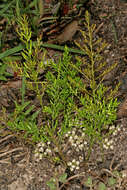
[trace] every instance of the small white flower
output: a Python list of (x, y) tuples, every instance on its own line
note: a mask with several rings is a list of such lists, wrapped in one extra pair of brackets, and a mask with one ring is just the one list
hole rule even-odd
[(79, 166), (78, 166), (74, 169), (79, 170)]
[(76, 134), (73, 138), (75, 139), (75, 140), (79, 138)]
[(81, 156), (79, 156), (79, 160), (82, 161), (83, 161), (83, 157)]
[(42, 147), (45, 147), (45, 143), (43, 141), (41, 144)]
[(43, 155), (41, 153), (39, 156), (40, 161), (42, 159)]
[(78, 147), (77, 146), (76, 150), (78, 153), (80, 151)]
[(82, 137), (85, 137), (85, 133), (82, 133)]
[(46, 149), (46, 151), (49, 155), (51, 152), (51, 150), (50, 149)]
[(57, 179), (53, 178), (53, 182), (56, 182), (56, 180)]
[(71, 142), (69, 143), (74, 144), (74, 140), (73, 139), (68, 141)]
[(117, 129), (118, 132), (122, 130), (121, 129), (119, 126)]
[(43, 147), (40, 147), (39, 150), (41, 152), (45, 151), (44, 150)]
[(71, 171), (75, 170), (73, 169), (75, 168), (70, 168)]
[(87, 145), (87, 141), (84, 141), (84, 145)]
[(75, 165), (72, 165), (71, 168), (75, 169)]
[(106, 137), (105, 142), (108, 142), (108, 138), (107, 139)]
[(49, 141), (48, 140), (47, 145), (50, 145), (52, 143)]
[(76, 162), (77, 167), (80, 163), (79, 161), (76, 161)]
[(104, 143), (103, 148), (108, 149), (108, 148)]
[(81, 149), (85, 146), (82, 144), (80, 144), (79, 147)]
[(44, 155), (47, 156), (47, 152), (44, 152)]
[(37, 146), (38, 148), (42, 146), (42, 143), (41, 142), (37, 144)]
[(75, 163), (77, 161), (74, 159), (73, 158), (72, 163)]
[(79, 139), (78, 141), (77, 139), (76, 144), (79, 145), (80, 143)]
[(123, 171), (122, 174), (122, 178), (126, 178), (127, 177), (127, 173)]
[(67, 165), (70, 166), (72, 165), (72, 162), (68, 162)]
[(34, 154), (35, 158), (39, 157), (39, 153), (37, 153), (39, 152), (35, 153), (35, 156)]
[(111, 140), (109, 141), (110, 145), (113, 144), (113, 140)]
[(115, 126), (113, 125), (109, 128), (112, 130), (116, 129), (115, 128)]
[(71, 135), (69, 138), (69, 141), (72, 141), (73, 137)]
[(113, 136), (116, 136), (117, 135), (117, 131), (114, 131), (113, 134)]
[(114, 148), (113, 144), (112, 146), (111, 144), (110, 149), (113, 150)]

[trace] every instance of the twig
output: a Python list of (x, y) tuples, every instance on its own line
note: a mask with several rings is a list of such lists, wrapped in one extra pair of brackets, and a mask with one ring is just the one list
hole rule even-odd
[(11, 155), (9, 154), (14, 154), (16, 152), (21, 152), (19, 151), (23, 152), (24, 150), (25, 149), (21, 147), (17, 147), (19, 148), (16, 148), (7, 152), (5, 152), (1, 154), (0, 155), (0, 160), (4, 157)]
[(98, 32), (103, 25), (105, 23), (101, 23), (97, 28), (94, 33), (94, 36), (97, 32), (98, 34)]

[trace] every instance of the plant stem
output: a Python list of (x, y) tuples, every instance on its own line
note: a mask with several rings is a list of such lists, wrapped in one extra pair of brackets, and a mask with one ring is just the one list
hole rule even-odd
[(65, 165), (66, 166), (67, 166), (66, 161), (66, 159), (60, 147), (60, 144), (55, 138), (53, 139), (54, 143), (58, 149), (59, 154), (61, 158)]
[(25, 90), (26, 86), (25, 81), (26, 83), (26, 78), (23, 70), (22, 81), (21, 93), (22, 97), (22, 106), (24, 104), (25, 100)]

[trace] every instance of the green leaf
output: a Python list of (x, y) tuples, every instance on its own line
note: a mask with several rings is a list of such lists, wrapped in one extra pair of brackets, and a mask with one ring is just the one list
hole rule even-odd
[(62, 174), (59, 178), (59, 181), (63, 183), (65, 183), (67, 178), (67, 173)]
[(53, 111), (52, 111), (51, 107), (47, 106), (44, 106), (44, 110), (43, 111), (47, 113), (52, 114)]
[(26, 116), (30, 114), (30, 113), (35, 107), (36, 106), (32, 105), (29, 107), (30, 108), (26, 110), (24, 114)]
[(115, 185), (116, 183), (116, 179), (112, 177), (111, 176), (108, 180), (108, 185), (111, 186)]
[(24, 50), (24, 47), (21, 43), (20, 45), (13, 48), (7, 50), (2, 53), (0, 53), (0, 59), (1, 59), (8, 56), (18, 52), (22, 50), (23, 48)]
[(14, 0), (9, 3), (5, 5), (7, 6), (3, 6), (5, 7), (2, 9), (1, 8), (0, 15), (2, 15), (10, 8), (8, 7), (12, 7), (10, 6), (16, 1)]
[(0, 73), (1, 75), (4, 74), (5, 70), (6, 70), (7, 66), (8, 65), (4, 64), (0, 67)]
[(120, 172), (117, 171), (113, 171), (113, 173), (116, 177), (120, 177)]
[(88, 177), (87, 181), (85, 183), (86, 186), (91, 187), (92, 185), (92, 177)]
[(19, 106), (15, 100), (15, 104), (17, 113), (19, 113), (23, 112), (26, 107), (30, 104), (30, 101), (25, 102), (23, 105), (20, 105), (19, 103)]
[(0, 76), (0, 80), (3, 81), (7, 81), (6, 77), (2, 76)]
[(31, 119), (33, 121), (36, 119), (40, 111), (39, 109), (37, 112), (36, 110), (36, 112), (32, 114)]
[[(19, 52), (25, 48), (26, 47), (22, 44), (19, 44), (19, 45), (13, 48), (7, 50), (2, 53), (0, 53), (0, 59), (4, 58), (5, 57), (9, 56), (15, 53)], [(43, 44), (42, 42), (41, 46), (45, 48), (49, 48), (56, 49), (63, 51), (64, 51), (64, 47), (62, 46), (57, 45), (53, 44), (49, 44), (45, 43)], [(82, 51), (77, 49), (69, 48), (69, 52), (74, 53), (80, 54), (82, 55), (86, 54)], [(33, 42), (34, 45), (36, 45), (36, 42)]]
[(100, 182), (99, 185), (98, 190), (106, 190), (106, 187), (104, 183)]
[(49, 179), (51, 180), (47, 182), (47, 186), (49, 186), (50, 190), (56, 190), (56, 187), (55, 182), (53, 177), (52, 179)]

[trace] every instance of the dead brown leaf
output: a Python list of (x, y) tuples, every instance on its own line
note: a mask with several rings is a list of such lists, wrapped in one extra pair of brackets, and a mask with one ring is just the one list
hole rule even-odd
[(66, 26), (63, 30), (61, 34), (57, 36), (56, 40), (61, 44), (67, 42), (67, 41), (71, 41), (72, 39), (72, 38), (76, 32), (79, 28), (78, 23), (78, 21), (74, 20)]
[(117, 116), (118, 118), (127, 117), (127, 98), (126, 98), (123, 103), (119, 106)]

